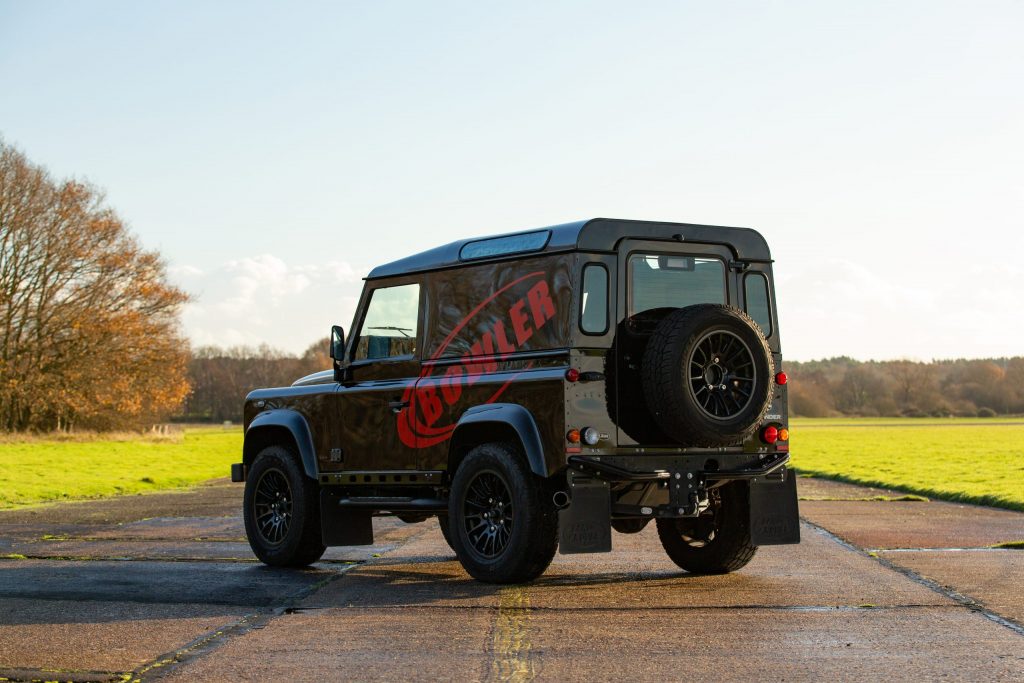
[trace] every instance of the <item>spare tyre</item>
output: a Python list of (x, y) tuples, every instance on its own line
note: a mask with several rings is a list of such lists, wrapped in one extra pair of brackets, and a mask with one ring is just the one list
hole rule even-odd
[(746, 313), (727, 305), (701, 304), (678, 309), (668, 314), (656, 327), (644, 352), (642, 378), (645, 399), (655, 421), (666, 434), (681, 445), (712, 447), (739, 444), (755, 432), (763, 419), (771, 402), (774, 365), (770, 351), (761, 330)]

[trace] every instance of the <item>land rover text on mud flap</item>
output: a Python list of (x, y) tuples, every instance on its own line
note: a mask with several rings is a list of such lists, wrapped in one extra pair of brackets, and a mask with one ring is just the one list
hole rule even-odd
[(482, 582), (528, 582), (543, 573), (559, 547), (564, 554), (611, 551), (611, 532), (639, 533), (652, 519), (669, 558), (688, 572), (723, 573), (744, 567), (760, 545), (799, 543), (796, 482), (786, 466), (789, 459), (787, 404), (769, 250), (760, 233), (747, 229), (673, 223), (596, 219), (511, 234), (456, 242), (373, 269), (367, 277), (349, 337), (335, 325), (330, 343), (334, 369), (299, 379), (291, 387), (254, 390), (245, 400), (245, 437), (242, 462), (232, 466), (232, 481), (245, 481), (244, 518), (248, 538), (257, 558), (270, 565), (303, 566), (318, 560), (328, 546), (373, 543), (372, 517), (388, 515), (412, 524), (437, 516), (443, 535), (468, 573)]

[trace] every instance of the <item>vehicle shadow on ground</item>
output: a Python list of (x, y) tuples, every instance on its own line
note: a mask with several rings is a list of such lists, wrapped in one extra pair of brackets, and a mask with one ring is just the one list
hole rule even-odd
[(93, 561), (81, 562), (17, 560), (0, 562), (0, 625), (99, 623), (134, 620), (145, 614), (177, 611), (184, 607), (201, 607), (203, 613), (229, 615), (281, 606), (306, 596), (341, 572), (334, 565), (304, 569), (278, 569), (250, 563)]
[[(341, 605), (357, 607), (430, 606), (440, 603), (470, 603), (493, 604), (493, 597), (516, 586), (481, 583), (470, 577), (452, 555), (440, 556), (414, 556), (380, 560), (364, 566), (310, 597), (306, 604)], [(563, 574), (554, 569), (528, 585), (532, 594), (539, 595), (550, 591), (633, 585), (647, 589), (675, 586), (710, 580), (720, 583), (724, 577), (709, 577), (686, 573), (681, 570), (614, 571), (589, 572), (585, 574)], [(735, 575), (724, 580), (748, 584), (758, 578)]]

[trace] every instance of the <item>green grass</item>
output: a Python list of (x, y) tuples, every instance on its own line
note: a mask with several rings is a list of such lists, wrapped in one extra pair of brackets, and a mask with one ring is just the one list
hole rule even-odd
[(923, 496), (1024, 510), (1024, 418), (998, 418), (983, 419), (901, 418), (823, 419), (798, 418), (791, 421), (793, 465), (803, 474), (867, 485), (896, 489)]
[(10, 440), (0, 443), (0, 509), (49, 502), (104, 497), (186, 487), (214, 478), (228, 476), (231, 462), (238, 462), (241, 456), (242, 434), (241, 429), (198, 428), (186, 430), (183, 436), (172, 438), (137, 437), (132, 439), (95, 437), (81, 441), (63, 439), (31, 438)]

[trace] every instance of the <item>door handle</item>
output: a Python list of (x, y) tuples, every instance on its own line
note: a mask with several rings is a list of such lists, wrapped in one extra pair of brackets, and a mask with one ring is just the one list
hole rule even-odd
[(408, 407), (411, 403), (407, 400), (393, 400), (388, 402), (388, 406), (392, 412), (396, 414), (400, 413), (403, 409)]

